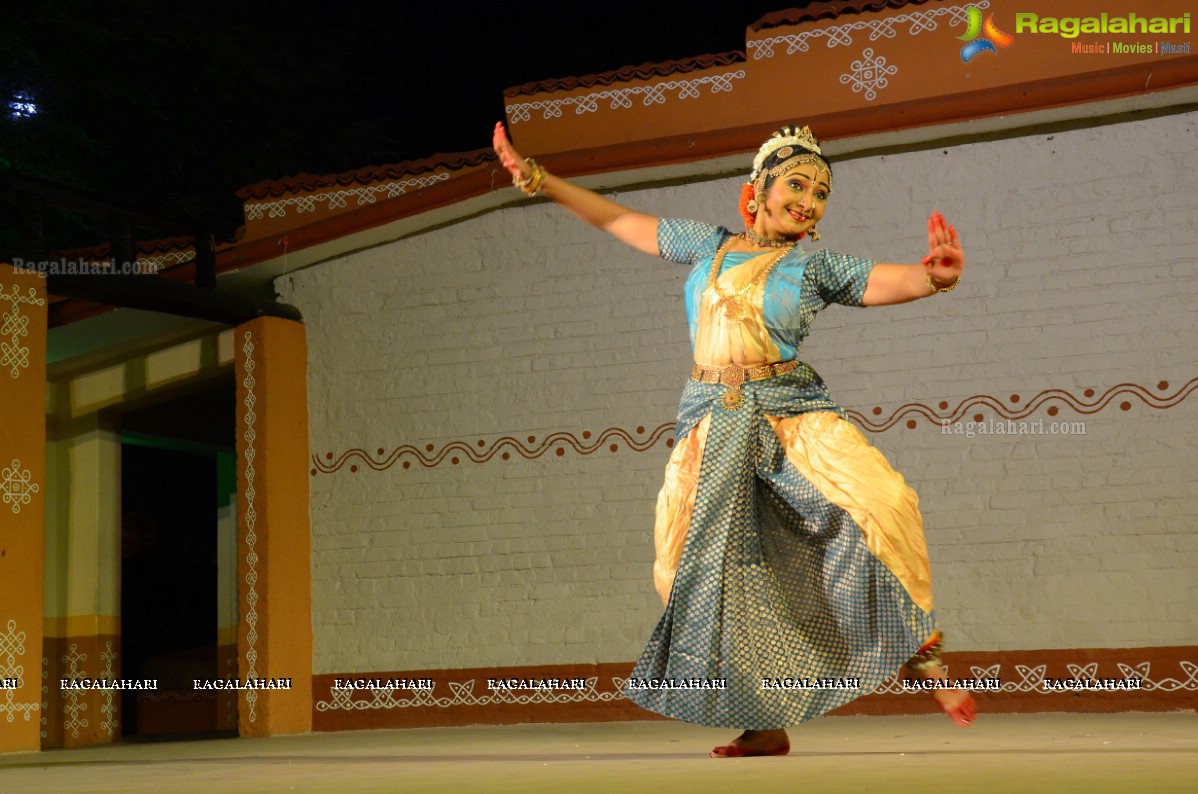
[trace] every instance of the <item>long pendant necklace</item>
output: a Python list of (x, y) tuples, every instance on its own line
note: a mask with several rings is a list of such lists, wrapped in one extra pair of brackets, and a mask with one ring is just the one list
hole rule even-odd
[(769, 261), (750, 281), (747, 285), (731, 295), (726, 294), (719, 286), (718, 275), (729, 246), (734, 238), (730, 238), (717, 252), (714, 257), (708, 286), (717, 297), (717, 307), (722, 310), (729, 321), (738, 321), (744, 318), (748, 312), (745, 304), (758, 284), (764, 281), (782, 258), (795, 247), (793, 242), (772, 255)]

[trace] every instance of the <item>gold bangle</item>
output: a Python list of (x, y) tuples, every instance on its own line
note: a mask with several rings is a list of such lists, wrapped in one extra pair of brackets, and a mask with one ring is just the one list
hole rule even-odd
[(524, 162), (530, 166), (531, 172), (528, 177), (522, 178), (517, 175), (513, 176), (513, 185), (529, 196), (537, 196), (541, 191), (548, 174), (545, 168), (539, 164), (532, 158), (526, 158)]
[(926, 273), (926, 278), (927, 282), (932, 294), (939, 293), (945, 293), (953, 291), (958, 285), (960, 281), (960, 274), (948, 287), (940, 287), (933, 279), (930, 273)]

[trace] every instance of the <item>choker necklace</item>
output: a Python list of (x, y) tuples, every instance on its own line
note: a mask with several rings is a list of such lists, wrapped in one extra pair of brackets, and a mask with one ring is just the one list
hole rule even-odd
[(747, 229), (741, 235), (747, 242), (760, 247), (780, 248), (794, 244), (797, 238), (793, 239), (784, 237), (780, 238), (772, 238), (764, 237), (755, 233), (752, 229)]

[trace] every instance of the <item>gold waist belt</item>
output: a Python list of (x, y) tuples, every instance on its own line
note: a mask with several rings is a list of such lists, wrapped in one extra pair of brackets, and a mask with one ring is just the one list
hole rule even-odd
[(794, 360), (751, 367), (742, 367), (736, 364), (715, 368), (705, 368), (697, 364), (693, 366), (691, 374), (692, 380), (708, 384), (721, 384), (735, 388), (746, 382), (763, 380), (791, 372), (798, 368), (798, 362)]

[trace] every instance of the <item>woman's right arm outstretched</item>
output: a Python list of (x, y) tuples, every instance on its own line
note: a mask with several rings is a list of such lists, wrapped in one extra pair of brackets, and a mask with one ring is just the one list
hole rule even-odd
[[(547, 173), (541, 187), (543, 194), (587, 223), (611, 234), (620, 240), (645, 253), (655, 256), (660, 254), (657, 238), (658, 217), (632, 210), (589, 190)], [(496, 124), (493, 137), (493, 146), (503, 167), (515, 178), (526, 179), (532, 175), (532, 169), (512, 146), (501, 121)]]

